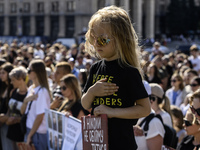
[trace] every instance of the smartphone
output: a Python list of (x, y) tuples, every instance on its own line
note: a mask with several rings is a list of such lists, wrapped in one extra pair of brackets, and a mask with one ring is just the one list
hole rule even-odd
[(55, 97), (59, 97), (60, 100), (64, 100), (64, 96), (58, 93), (55, 93), (54, 95)]

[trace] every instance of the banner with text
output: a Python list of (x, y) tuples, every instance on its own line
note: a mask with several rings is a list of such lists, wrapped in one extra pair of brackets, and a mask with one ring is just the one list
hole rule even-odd
[(83, 146), (83, 150), (108, 150), (108, 124), (107, 115), (101, 115), (97, 117), (93, 116), (85, 116), (81, 118), (82, 124), (82, 132)]

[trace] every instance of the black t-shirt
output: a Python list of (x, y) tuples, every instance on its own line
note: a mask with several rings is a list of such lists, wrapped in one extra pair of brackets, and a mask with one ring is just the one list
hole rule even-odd
[[(21, 116), (20, 110), (23, 103), (24, 98), (26, 97), (27, 93), (22, 95), (17, 92), (17, 90), (16, 90), (14, 91), (13, 91), (12, 95), (9, 101), (9, 104), (10, 116)], [(21, 131), (20, 123), (16, 123), (16, 124), (9, 125), (8, 128), (7, 137), (12, 140), (16, 142), (23, 142), (24, 138), (24, 134)]]
[[(143, 85), (141, 76), (139, 72), (136, 68), (132, 67), (121, 67), (118, 62), (118, 60), (108, 61), (102, 60), (92, 65), (89, 76), (88, 80), (84, 89), (84, 92), (87, 92), (88, 88), (94, 84), (100, 79), (107, 78), (107, 82), (115, 83), (120, 89), (115, 93), (113, 95), (101, 97), (95, 97), (95, 98), (92, 104), (92, 114), (95, 107), (96, 107), (102, 104), (106, 105), (113, 108), (124, 108), (128, 107), (133, 106), (136, 100), (148, 97), (148, 95)], [(126, 119), (112, 118), (108, 118), (108, 126), (109, 150), (123, 150), (121, 149), (131, 150), (138, 149), (134, 138), (133, 127), (137, 122), (137, 119)]]

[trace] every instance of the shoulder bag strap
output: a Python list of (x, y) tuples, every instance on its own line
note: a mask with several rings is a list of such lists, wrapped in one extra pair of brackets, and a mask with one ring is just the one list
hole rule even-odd
[[(28, 115), (30, 109), (33, 101), (31, 101), (29, 106), (28, 109), (27, 113), (26, 114)], [(41, 88), (41, 86), (37, 92), (38, 93)]]

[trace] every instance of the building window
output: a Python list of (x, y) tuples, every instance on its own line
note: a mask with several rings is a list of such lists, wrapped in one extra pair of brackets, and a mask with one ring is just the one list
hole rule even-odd
[(4, 4), (0, 4), (0, 13), (4, 13)]
[(56, 40), (58, 36), (59, 28), (59, 23), (58, 16), (51, 16), (51, 38), (52, 40)]
[(24, 3), (23, 6), (23, 12), (28, 13), (30, 12), (30, 3)]
[(76, 3), (73, 1), (67, 1), (66, 5), (67, 4), (66, 8), (67, 6), (67, 12), (74, 12), (76, 8)]
[(97, 8), (99, 9), (105, 7), (105, 0), (98, 0), (98, 2), (97, 6), (98, 4)]
[(115, 0), (115, 5), (119, 7), (120, 6), (121, 6), (120, 0)]
[(0, 35), (2, 36), (4, 33), (4, 18), (2, 17), (0, 17)]
[(17, 7), (16, 3), (11, 3), (10, 8), (10, 12), (12, 13), (16, 13), (17, 11)]
[(17, 21), (16, 17), (10, 17), (9, 22), (10, 20), (10, 28), (9, 32), (10, 30), (10, 35), (13, 36), (15, 36), (17, 32)]
[(58, 12), (59, 8), (59, 2), (57, 0), (56, 2), (52, 2), (52, 12)]
[(30, 18), (28, 17), (23, 17), (23, 25), (22, 32), (23, 30), (23, 35), (27, 36), (30, 35)]
[(38, 2), (37, 5), (37, 12), (39, 13), (43, 13), (44, 11), (44, 2)]
[(67, 16), (66, 19), (66, 37), (68, 38), (72, 38), (74, 36), (75, 26), (74, 16)]
[(36, 19), (36, 35), (39, 36), (43, 36), (44, 34), (44, 17), (42, 16), (37, 16)]

